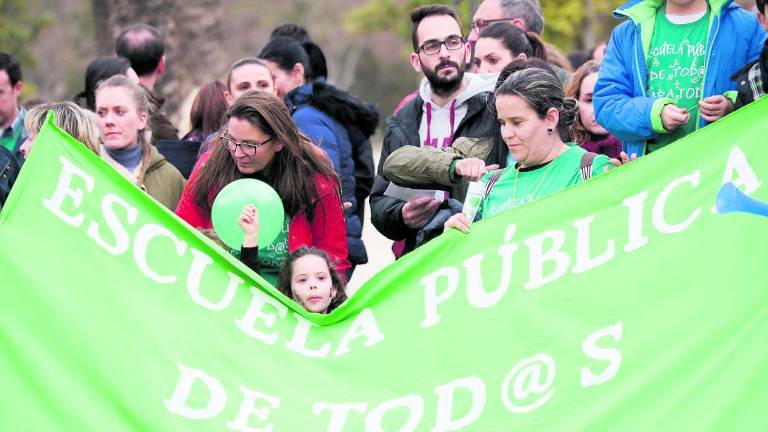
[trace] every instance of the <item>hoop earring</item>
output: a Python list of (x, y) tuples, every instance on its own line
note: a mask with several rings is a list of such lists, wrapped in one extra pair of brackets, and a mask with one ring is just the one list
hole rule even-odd
[(551, 128), (547, 128), (547, 134), (552, 135), (553, 132), (553, 128), (549, 127)]

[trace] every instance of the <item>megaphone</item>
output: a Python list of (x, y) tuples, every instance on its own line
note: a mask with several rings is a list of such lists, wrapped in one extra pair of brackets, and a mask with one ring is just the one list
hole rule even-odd
[(757, 200), (748, 196), (732, 183), (729, 182), (722, 185), (716, 197), (716, 209), (719, 214), (723, 214), (733, 212), (742, 212), (749, 213), (761, 216), (768, 217), (768, 203)]

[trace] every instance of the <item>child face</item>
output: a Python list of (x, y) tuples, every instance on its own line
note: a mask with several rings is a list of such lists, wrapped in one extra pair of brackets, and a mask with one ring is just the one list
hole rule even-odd
[(597, 73), (592, 73), (583, 78), (580, 88), (579, 109), (579, 114), (580, 120), (584, 128), (591, 133), (597, 135), (604, 135), (609, 134), (607, 130), (597, 123), (593, 103), (593, 97), (594, 89), (598, 75)]
[(333, 285), (329, 269), (324, 258), (314, 255), (305, 255), (295, 260), (292, 265), (291, 289), (293, 293), (294, 300), (303, 306), (307, 311), (319, 313), (326, 313), (329, 306), (336, 294), (337, 290)]

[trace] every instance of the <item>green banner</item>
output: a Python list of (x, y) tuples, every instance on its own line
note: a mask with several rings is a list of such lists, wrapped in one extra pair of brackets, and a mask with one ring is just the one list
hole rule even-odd
[[(0, 405), (0, 430), (52, 431), (127, 430), (345, 431), (670, 430), (768, 430), (768, 219), (752, 213), (717, 214), (713, 206), (721, 185), (730, 181), (757, 201), (768, 201), (764, 180), (768, 178), (768, 98), (657, 152), (554, 196), (477, 223), (468, 235), (453, 230), (380, 272), (331, 315), (310, 315), (126, 180), (48, 121), (0, 217), (0, 376), (5, 397)], [(746, 198), (735, 203), (736, 209), (760, 209)]]

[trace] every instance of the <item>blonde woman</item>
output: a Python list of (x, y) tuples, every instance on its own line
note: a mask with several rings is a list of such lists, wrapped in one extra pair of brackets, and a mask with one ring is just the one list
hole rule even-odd
[(99, 154), (99, 131), (96, 125), (94, 116), (72, 102), (61, 102), (39, 105), (29, 109), (25, 118), (25, 127), (29, 134), (27, 139), (22, 145), (20, 150), (24, 158), (28, 158), (36, 137), (43, 125), (48, 111), (52, 111), (54, 115), (54, 121), (56, 125), (96, 154)]
[(150, 142), (149, 105), (147, 94), (142, 88), (123, 75), (116, 75), (99, 84), (96, 91), (96, 109), (97, 123), (102, 144), (100, 153), (103, 159), (109, 163), (120, 173), (168, 208), (175, 209), (181, 195), (185, 182), (183, 177), (176, 168), (165, 159)]

